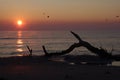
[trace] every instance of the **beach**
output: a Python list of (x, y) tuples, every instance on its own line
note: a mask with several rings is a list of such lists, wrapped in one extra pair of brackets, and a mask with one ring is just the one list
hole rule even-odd
[[(66, 31), (62, 33), (67, 35), (62, 36), (60, 32), (38, 32), (35, 31), (29, 32), (33, 34), (29, 35), (28, 36), (29, 31), (17, 31), (10, 31), (9, 34), (13, 34), (9, 37), (6, 37), (9, 35), (5, 34), (6, 36), (0, 39), (2, 43), (0, 44), (2, 47), (1, 46), (0, 56), (1, 54), (0, 61), (0, 80), (35, 80), (33, 79), (40, 80), (119, 80), (120, 78), (119, 73), (120, 75), (120, 66), (115, 66), (110, 64), (113, 60), (114, 57), (115, 61), (120, 61), (119, 59), (120, 55), (117, 54), (119, 54), (119, 45), (116, 45), (120, 42), (119, 41), (119, 35), (114, 38), (111, 39), (111, 37), (107, 37), (108, 33), (105, 34), (107, 35), (101, 36), (101, 34), (93, 35), (96, 37), (92, 38), (93, 34), (86, 35), (86, 39), (83, 40), (86, 40), (81, 42), (83, 42), (87, 41), (91, 43), (89, 44), (87, 42), (87, 46), (91, 44), (95, 46), (98, 42), (96, 39), (103, 41), (105, 42), (103, 42), (107, 49), (110, 48), (110, 44), (113, 42), (117, 51), (114, 51), (113, 55), (115, 56), (111, 58), (110, 57), (102, 56), (101, 55), (97, 56), (93, 53), (91, 52), (87, 52), (92, 49), (88, 50), (84, 48), (80, 47), (76, 49), (74, 49), (76, 47), (77, 41), (73, 38), (75, 37), (68, 37), (72, 34), (66, 34), (68, 33)], [(49, 55), (51, 52), (56, 53), (57, 53), (54, 58)], [(69, 53), (69, 47), (72, 46), (76, 46), (73, 48), (74, 50)], [(98, 54), (101, 49), (98, 47), (99, 48), (94, 48), (94, 50), (98, 49)], [(61, 57), (61, 53), (66, 53), (68, 50), (67, 55), (62, 55)], [(45, 50), (42, 49), (43, 44), (45, 46)], [(108, 34), (111, 36), (115, 35), (113, 34)], [(7, 32), (1, 32), (1, 34), (5, 33)], [(114, 40), (118, 40), (116, 43)], [(48, 52), (46, 56), (45, 57), (46, 52)], [(60, 36), (58, 36), (54, 35), (56, 34)], [(29, 52), (31, 53), (29, 56)], [(106, 65), (109, 63), (110, 65)], [(27, 42), (30, 41), (30, 43)], [(79, 42), (78, 45), (80, 45)], [(86, 44), (85, 44), (82, 46), (86, 45)], [(42, 34), (41, 36), (39, 35)], [(24, 35), (23, 37), (21, 36)], [(33, 54), (32, 52), (33, 49)], [(118, 65), (120, 64), (119, 62)]]
[(0, 0), (0, 80), (120, 80), (120, 0)]
[(119, 80), (120, 78), (119, 73), (120, 75), (120, 67), (114, 66), (98, 65), (80, 64), (69, 64), (65, 62), (55, 61), (50, 60), (47, 58), (43, 56), (41, 57), (37, 57), (33, 56), (35, 57), (16, 57), (4, 58), (0, 58), (0, 80), (35, 80), (33, 79), (40, 80)]
[[(53, 40), (50, 36), (50, 38), (33, 38), (29, 37), (17, 38), (3, 38), (0, 40), (4, 42), (4, 40), (9, 41), (7, 40), (13, 41), (14, 42), (13, 43), (10, 42), (10, 44), (13, 44), (15, 42), (14, 41), (17, 41), (17, 44), (15, 44), (13, 45), (14, 47), (10, 47), (10, 49), (7, 47), (3, 48), (4, 53), (2, 52), (1, 51), (0, 64), (0, 80), (35, 80), (33, 79), (40, 80), (119, 80), (120, 78), (119, 73), (120, 75), (120, 66), (116, 66), (112, 65), (112, 62), (115, 61), (120, 61), (120, 55), (109, 55), (105, 50), (101, 48), (97, 48), (93, 46), (89, 43), (80, 39), (80, 37), (76, 34), (72, 32), (71, 32), (78, 39), (80, 43), (74, 43), (74, 40), (71, 39), (74, 37), (70, 38), (64, 38), (64, 37), (61, 39), (55, 37)], [(79, 48), (80, 50), (76, 49), (72, 51), (72, 49), (76, 48), (76, 45), (81, 45), (81, 43), (83, 43), (82, 46), (86, 48), (88, 48), (87, 49)], [(28, 44), (26, 49), (26, 45), (22, 43), (25, 39), (27, 43), (27, 40), (32, 41), (33, 41), (30, 45), (30, 47)], [(98, 54), (101, 50), (106, 52), (105, 53), (103, 51), (102, 53), (107, 55), (97, 54), (91, 52), (97, 51)], [(40, 46), (45, 44), (45, 46), (39, 50)], [(61, 42), (62, 39), (62, 46), (59, 47), (58, 46)], [(18, 34), (22, 35), (22, 32), (18, 32)], [(110, 44), (111, 41), (107, 39), (106, 42), (107, 40)], [(40, 44), (41, 39), (43, 39), (43, 42), (42, 40), (41, 45)], [(15, 48), (17, 48), (15, 53), (14, 51), (15, 49)], [(44, 40), (48, 40), (47, 41), (44, 43)], [(72, 45), (66, 45), (64, 44), (69, 44), (68, 43)], [(29, 32), (23, 32), (24, 34)], [(96, 41), (96, 39), (93, 39), (93, 41)], [(38, 32), (32, 32), (35, 33), (40, 33)], [(56, 48), (51, 48), (54, 46)], [(92, 51), (88, 53), (87, 51)], [(44, 47), (47, 46), (47, 49)], [(107, 48), (109, 47), (107, 44)], [(65, 47), (61, 47), (63, 46), (67, 46)], [(12, 50), (13, 52), (11, 52), (11, 48)], [(114, 41), (113, 39), (112, 43)], [(103, 38), (102, 39), (105, 41)], [(32, 43), (32, 48), (31, 46)], [(118, 45), (117, 48), (119, 47)], [(15, 46), (14, 45), (16, 45), (16, 47)], [(37, 44), (37, 48), (36, 46)], [(32, 52), (33, 50), (33, 54)]]

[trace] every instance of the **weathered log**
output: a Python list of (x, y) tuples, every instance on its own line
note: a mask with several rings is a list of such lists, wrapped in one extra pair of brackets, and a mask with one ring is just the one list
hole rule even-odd
[(93, 53), (101, 57), (110, 58), (112, 56), (110, 52), (109, 54), (105, 49), (101, 48), (97, 48), (93, 46), (89, 43), (85, 41), (84, 41), (75, 33), (71, 31), (72, 34), (79, 40), (79, 44), (86, 48)]
[(75, 33), (71, 31), (71, 33), (80, 41), (77, 43), (72, 44), (69, 48), (60, 52), (48, 53), (45, 48), (45, 46), (43, 46), (43, 49), (45, 53), (45, 56), (57, 56), (67, 54), (71, 52), (73, 50), (78, 47), (82, 47), (81, 46), (86, 48), (93, 53), (99, 56), (99, 57), (106, 58), (111, 58), (112, 55), (106, 51), (106, 50), (101, 48), (97, 48), (93, 46), (89, 43), (85, 41), (84, 41)]
[(82, 46), (78, 43), (75, 43), (72, 45), (67, 49), (60, 52), (56, 52), (50, 53), (47, 52), (45, 46), (42, 46), (43, 50), (44, 50), (45, 56), (55, 56), (64, 55), (69, 53), (74, 49), (77, 47), (78, 47)]

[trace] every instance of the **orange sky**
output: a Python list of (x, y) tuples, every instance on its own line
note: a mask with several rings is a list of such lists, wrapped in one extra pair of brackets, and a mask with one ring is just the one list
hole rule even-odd
[(116, 22), (120, 22), (119, 17), (115, 17), (120, 15), (120, 0), (0, 0), (0, 21), (5, 23), (6, 22), (12, 23), (13, 21), (13, 25), (18, 19), (22, 19), (27, 26), (27, 24), (50, 23), (50, 24), (57, 23), (73, 23), (71, 24), (78, 23), (96, 23), (110, 22), (111, 23)]

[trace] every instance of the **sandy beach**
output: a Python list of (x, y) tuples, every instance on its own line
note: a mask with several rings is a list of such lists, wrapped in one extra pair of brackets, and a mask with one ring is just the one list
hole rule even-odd
[(65, 62), (59, 62), (48, 60), (48, 58), (44, 57), (11, 57), (9, 58), (0, 58), (0, 80), (32, 80), (36, 79), (37, 80), (119, 80), (120, 78), (119, 73), (120, 75), (120, 67), (111, 66), (101, 65), (91, 65), (85, 64), (87, 65), (79, 64), (69, 64)]

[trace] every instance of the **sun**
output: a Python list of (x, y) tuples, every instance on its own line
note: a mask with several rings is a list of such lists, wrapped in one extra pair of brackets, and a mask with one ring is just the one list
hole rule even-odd
[(18, 20), (17, 23), (20, 27), (23, 23), (22, 20)]

